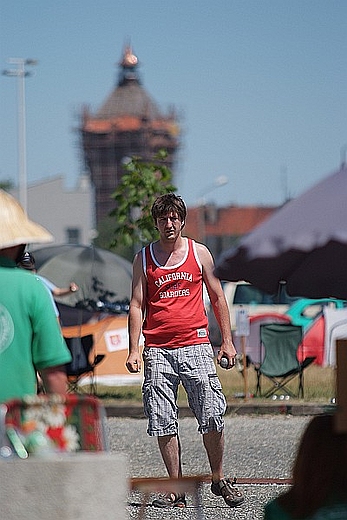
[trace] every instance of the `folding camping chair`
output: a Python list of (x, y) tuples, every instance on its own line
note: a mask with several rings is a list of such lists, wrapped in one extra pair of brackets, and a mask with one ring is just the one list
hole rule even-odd
[[(257, 384), (256, 395), (264, 397), (270, 397), (280, 390), (284, 391), (288, 395), (292, 397), (304, 397), (304, 389), (303, 380), (304, 370), (314, 361), (315, 357), (307, 357), (300, 363), (298, 359), (298, 350), (302, 345), (303, 331), (301, 326), (289, 324), (274, 324), (264, 324), (260, 326), (260, 339), (261, 345), (265, 352), (264, 358), (259, 367), (255, 367), (257, 374)], [(261, 395), (261, 379), (264, 375), (272, 384), (271, 388)], [(286, 385), (295, 378), (298, 378), (299, 384), (297, 394)]]
[(90, 394), (96, 394), (95, 371), (96, 366), (104, 359), (105, 355), (95, 355), (93, 361), (89, 361), (92, 355), (93, 344), (94, 345), (93, 335), (91, 334), (81, 337), (64, 338), (72, 356), (72, 361), (66, 365), (69, 387), (69, 392), (80, 392), (80, 386), (79, 384), (81, 379), (89, 375), (90, 379)]

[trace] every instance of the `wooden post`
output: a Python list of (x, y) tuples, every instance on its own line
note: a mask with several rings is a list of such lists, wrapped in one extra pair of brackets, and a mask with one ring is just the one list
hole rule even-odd
[(244, 389), (244, 400), (247, 401), (248, 388), (247, 357), (246, 352), (247, 342), (247, 338), (250, 334), (250, 323), (248, 313), (243, 307), (241, 304), (236, 313), (236, 334), (240, 337), (241, 341), (241, 349), (243, 365)]
[(247, 366), (246, 345), (246, 336), (242, 335), (241, 338), (242, 355), (243, 365), (244, 388), (244, 401), (247, 401), (248, 389), (248, 371)]
[(337, 363), (336, 376), (336, 393), (337, 411), (335, 417), (335, 428), (337, 433), (347, 433), (347, 339), (338, 339), (336, 342), (336, 359)]

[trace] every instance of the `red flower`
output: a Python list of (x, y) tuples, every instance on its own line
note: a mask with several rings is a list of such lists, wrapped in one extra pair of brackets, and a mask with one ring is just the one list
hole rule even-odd
[(61, 450), (65, 450), (66, 448), (66, 441), (63, 434), (64, 432), (64, 427), (49, 427), (47, 430), (47, 434), (53, 441), (57, 447)]

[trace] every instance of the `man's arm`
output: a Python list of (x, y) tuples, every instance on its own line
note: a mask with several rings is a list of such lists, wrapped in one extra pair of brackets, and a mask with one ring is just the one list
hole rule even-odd
[(143, 272), (141, 251), (135, 257), (133, 265), (132, 292), (129, 310), (128, 321), (129, 343), (129, 353), (126, 362), (126, 366), (130, 373), (135, 373), (141, 370), (141, 359), (139, 343), (142, 328), (144, 307), (146, 291), (146, 280)]
[(55, 297), (64, 296), (65, 296), (71, 293), (71, 292), (75, 292), (80, 288), (73, 282), (71, 282), (68, 288), (63, 288), (55, 287), (52, 291), (52, 292)]
[(228, 357), (229, 362), (229, 367), (233, 366), (236, 353), (236, 351), (232, 341), (230, 316), (228, 307), (223, 289), (219, 279), (214, 274), (214, 262), (211, 254), (207, 247), (202, 244), (196, 244), (198, 255), (203, 268), (203, 280), (206, 286), (213, 311), (220, 329), (222, 340), (221, 347), (216, 360), (219, 362), (222, 356)]
[(63, 394), (67, 393), (68, 385), (66, 371), (64, 364), (59, 366), (50, 367), (40, 370), (40, 374), (42, 378), (45, 390), (49, 393), (54, 393)]
[(52, 294), (54, 297), (58, 297), (67, 295), (71, 293), (72, 292), (76, 292), (79, 288), (77, 284), (73, 282), (70, 283), (68, 288), (60, 288), (58, 287), (48, 279), (43, 276), (39, 275), (37, 275)]

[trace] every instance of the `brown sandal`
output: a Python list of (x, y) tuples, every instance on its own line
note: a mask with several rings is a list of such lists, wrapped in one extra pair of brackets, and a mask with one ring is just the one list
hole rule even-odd
[(235, 477), (232, 482), (228, 479), (222, 479), (218, 482), (212, 482), (211, 487), (211, 491), (214, 495), (223, 497), (224, 500), (228, 506), (232, 507), (236, 507), (240, 505), (244, 502), (244, 496), (242, 492), (238, 490), (239, 489), (233, 486), (237, 482)]
[(186, 506), (186, 502), (185, 495), (180, 495), (173, 493), (169, 493), (159, 498), (155, 499), (152, 503), (152, 506), (159, 508), (165, 508), (172, 507), (185, 508)]

